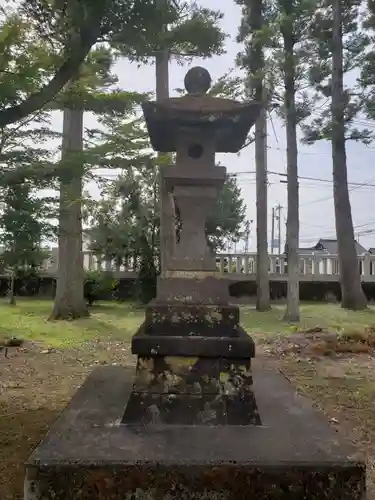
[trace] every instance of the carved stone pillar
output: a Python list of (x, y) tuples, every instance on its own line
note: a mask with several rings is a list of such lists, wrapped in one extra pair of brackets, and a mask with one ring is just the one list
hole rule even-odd
[(180, 241), (176, 246), (174, 255), (169, 264), (169, 267), (190, 270), (215, 270), (215, 259), (207, 244), (206, 232), (205, 230), (207, 217), (214, 206), (217, 196), (217, 191), (214, 187), (194, 186), (176, 186), (173, 192), (174, 199), (178, 207), (182, 226), (180, 236)]

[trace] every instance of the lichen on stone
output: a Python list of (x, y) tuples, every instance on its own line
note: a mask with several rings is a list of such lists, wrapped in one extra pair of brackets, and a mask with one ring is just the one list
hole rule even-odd
[(189, 490), (183, 486), (179, 485), (178, 487), (160, 494), (156, 488), (146, 489), (137, 488), (134, 492), (128, 493), (124, 496), (124, 500), (176, 500), (174, 499), (183, 500), (229, 500), (232, 496), (225, 490), (218, 491), (205, 489), (200, 492), (196, 492)]

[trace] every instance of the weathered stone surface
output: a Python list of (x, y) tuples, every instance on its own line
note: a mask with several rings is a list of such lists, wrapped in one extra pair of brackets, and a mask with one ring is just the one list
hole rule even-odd
[[(216, 98), (205, 94), (204, 89), (208, 89), (207, 82), (211, 80), (208, 72), (202, 68), (191, 68), (185, 78), (186, 88), (188, 95), (181, 98), (171, 98), (158, 102), (144, 102), (142, 106), (152, 146), (155, 151), (170, 152), (178, 151), (179, 139), (183, 136), (195, 133), (199, 139), (208, 135), (213, 139), (213, 146), (216, 152), (238, 152), (246, 140), (249, 130), (255, 122), (260, 112), (261, 106), (258, 102), (243, 103), (228, 99)], [(204, 79), (206, 85), (201, 85)], [(196, 154), (191, 157), (196, 158)]]
[(206, 186), (195, 183), (193, 185), (175, 185), (173, 191), (173, 196), (175, 203), (179, 210), (181, 224), (181, 228), (178, 241), (175, 248), (172, 258), (168, 263), (168, 269), (188, 270), (193, 269), (216, 270), (215, 253), (209, 248), (205, 231), (207, 217), (214, 207), (218, 193), (218, 189), (213, 186)]
[(169, 189), (173, 189), (174, 185), (184, 186), (188, 185), (213, 186), (219, 189), (224, 184), (226, 176), (226, 168), (212, 165), (207, 166), (207, 164), (203, 161), (196, 162), (191, 166), (191, 160), (188, 164), (188, 159), (185, 159), (186, 167), (179, 162), (179, 165), (165, 166), (162, 167), (162, 173), (164, 181)]
[(189, 94), (204, 94), (210, 89), (212, 80), (210, 75), (206, 68), (201, 67), (197, 66), (192, 68), (187, 72), (185, 76), (184, 81), (185, 88)]
[(200, 280), (204, 279), (208, 277), (213, 277), (222, 279), (220, 271), (216, 269), (215, 271), (195, 270), (167, 270), (165, 274), (165, 278), (183, 278), (196, 279)]
[(131, 390), (131, 371), (120, 367), (105, 367), (95, 370), (75, 396), (43, 442), (37, 448), (26, 465), (25, 500), (258, 500), (365, 500), (365, 464), (354, 457), (353, 447), (341, 442), (338, 435), (315, 409), (298, 395), (283, 376), (256, 366), (254, 372), (256, 397), (264, 426), (216, 426), (204, 425), (190, 426), (153, 424), (144, 426), (120, 425), (124, 404)]
[(213, 358), (166, 357), (156, 356), (154, 357), (139, 357), (136, 372), (132, 393), (127, 404), (123, 419), (123, 423), (142, 424), (154, 423), (169, 424), (194, 425), (204, 424), (213, 425), (260, 425), (261, 423), (252, 388), (251, 364), (250, 359), (232, 360)]
[[(139, 467), (91, 468), (85, 471), (68, 468), (64, 470), (59, 469), (38, 470), (35, 487), (28, 481), (25, 500), (143, 500), (325, 500), (361, 500), (365, 498), (362, 470), (351, 467), (329, 471), (325, 468), (316, 472), (303, 468), (291, 468), (283, 472), (270, 470), (248, 466), (224, 465), (220, 467), (197, 467), (192, 470), (184, 468)], [(37, 493), (30, 493), (35, 488)]]
[(143, 425), (151, 424), (180, 425), (226, 425), (227, 423), (225, 403), (224, 399), (212, 394), (189, 395), (185, 394), (161, 394), (141, 392), (132, 392), (124, 414), (123, 423)]
[(208, 358), (168, 356), (142, 357), (138, 357), (134, 383), (134, 390), (141, 392), (146, 392), (164, 394), (218, 394), (220, 393), (219, 377), (220, 377), (219, 359), (215, 358)]
[(132, 338), (132, 353), (137, 355), (150, 356), (160, 355), (163, 356), (190, 356), (205, 357), (252, 358), (255, 354), (255, 347), (254, 342), (241, 327), (238, 328), (236, 337), (222, 336), (197, 336), (175, 335), (164, 335), (146, 334), (143, 324)]
[(238, 306), (220, 306), (177, 304), (173, 306), (166, 304), (152, 302), (146, 307), (145, 318), (145, 333), (149, 334), (162, 335), (195, 336), (199, 335), (208, 336), (237, 336), (239, 324), (239, 310)]
[(159, 277), (157, 283), (157, 295), (156, 302), (166, 304), (193, 304), (197, 305), (201, 304), (210, 305), (228, 305), (230, 299), (228, 281), (211, 276), (202, 279), (192, 278), (175, 278), (167, 279)]
[(142, 106), (152, 146), (155, 151), (172, 152), (177, 151), (178, 138), (184, 128), (195, 126), (199, 131), (208, 130), (214, 135), (216, 152), (238, 153), (246, 140), (249, 130), (255, 122), (259, 114), (261, 107), (257, 102), (241, 103), (231, 100), (221, 99), (208, 96), (185, 96), (181, 98), (171, 98), (161, 103), (151, 102), (144, 102)]

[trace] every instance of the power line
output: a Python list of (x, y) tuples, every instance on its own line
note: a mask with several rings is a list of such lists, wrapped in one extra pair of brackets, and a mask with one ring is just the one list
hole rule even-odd
[[(367, 181), (364, 182), (358, 185), (356, 185), (352, 188), (351, 188), (347, 191), (351, 192), (362, 187), (371, 185), (370, 183), (374, 181), (375, 181), (375, 176)], [(331, 196), (315, 200), (313, 200), (310, 202), (305, 203), (299, 206), (301, 206), (310, 205), (333, 199), (333, 195), (331, 195)]]
[[(330, 179), (325, 179), (313, 177), (302, 176), (298, 176), (298, 179), (304, 180), (308, 180), (332, 184), (334, 180)], [(362, 186), (363, 184), (364, 183), (356, 182), (348, 182), (348, 185), (358, 186)], [(283, 173), (269, 172), (270, 173), (274, 175), (286, 176), (287, 175)], [(375, 187), (375, 184), (365, 184), (372, 187)]]
[[(304, 151), (300, 151), (299, 149), (298, 154), (299, 155), (318, 156), (326, 156), (326, 153), (310, 152)], [(288, 150), (285, 148), (268, 146), (267, 149), (268, 149), (280, 152), (285, 152)]]
[[(315, 236), (300, 238), (300, 241), (310, 241), (315, 240), (320, 238), (325, 239), (336, 239), (337, 237), (335, 230), (331, 230), (333, 231), (328, 234), (320, 234), (319, 236)], [(358, 231), (356, 230), (358, 230), (360, 226), (353, 226), (354, 231), (358, 242), (358, 236), (365, 236), (370, 237), (368, 236), (374, 233), (375, 233), (375, 228), (371, 228), (366, 230)]]
[[(304, 221), (300, 221), (300, 226), (315, 228), (325, 230), (334, 231), (334, 229), (332, 229), (329, 227), (325, 226), (321, 226), (303, 222)], [(370, 221), (370, 222), (359, 224), (352, 225), (355, 230), (362, 229), (375, 224), (375, 221)]]
[[(363, 182), (348, 182), (348, 186), (354, 186), (348, 191), (351, 192), (358, 188), (368, 187), (373, 188), (375, 185), (371, 182), (375, 181), (375, 177)], [(116, 180), (121, 174), (114, 172), (109, 169), (109, 171), (104, 173), (94, 172), (93, 173), (94, 176), (98, 176), (105, 177), (109, 180)], [(324, 183), (332, 185), (334, 180), (329, 179), (325, 179), (316, 177), (298, 176), (298, 179), (303, 180), (318, 182)], [(230, 177), (239, 177), (243, 175), (255, 175), (255, 170), (249, 171), (229, 172), (227, 175)], [(301, 204), (300, 206), (310, 205), (330, 200), (334, 197), (332, 195), (317, 199), (307, 203)], [(274, 175), (284, 177), (288, 175), (282, 172), (278, 172), (267, 170), (268, 175)], [(253, 184), (255, 181), (252, 179), (246, 180), (239, 178), (238, 180), (242, 182), (244, 181), (248, 184)], [(314, 187), (312, 186), (304, 185), (304, 187)]]
[[(332, 184), (334, 180), (330, 179), (325, 179), (314, 177), (302, 176), (298, 176), (298, 179), (305, 180), (314, 181)], [(361, 187), (365, 185), (369, 187), (375, 187), (375, 184), (371, 184), (370, 181), (365, 181), (363, 182), (348, 182), (348, 185), (351, 185)], [(238, 172), (234, 172), (227, 174), (230, 176), (238, 176), (242, 175), (255, 174), (255, 171), (242, 171)], [(267, 173), (270, 175), (275, 175), (285, 177), (288, 175), (282, 172), (277, 172), (268, 170)], [(371, 179), (375, 181), (375, 178)]]
[[(245, 175), (255, 175), (255, 171), (240, 171), (238, 172), (229, 172), (227, 177), (239, 177), (238, 181), (244, 182), (252, 184), (256, 181), (253, 179), (241, 179), (240, 176)], [(109, 180), (115, 180), (122, 174), (119, 172), (113, 172), (110, 168), (108, 172), (92, 172), (93, 176), (105, 177)], [(372, 179), (362, 182), (348, 182), (348, 186), (355, 186), (349, 191), (353, 191), (355, 189), (363, 187), (375, 187), (375, 184), (372, 184), (372, 181), (375, 181), (375, 178), (370, 178)], [(302, 176), (298, 176), (298, 179), (303, 180), (318, 182), (324, 183), (332, 185), (333, 180), (314, 177)], [(280, 172), (270, 171), (266, 171), (270, 175), (275, 175), (283, 177), (287, 177), (287, 174)], [(332, 199), (332, 195), (328, 196), (318, 200), (321, 201)], [(317, 186), (311, 185), (305, 185), (302, 187), (320, 187), (318, 184)], [(311, 203), (319, 202), (316, 200)]]

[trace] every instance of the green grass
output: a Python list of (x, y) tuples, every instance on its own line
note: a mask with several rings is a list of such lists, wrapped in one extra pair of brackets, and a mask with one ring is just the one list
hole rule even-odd
[(297, 325), (288, 324), (283, 321), (283, 317), (285, 310), (285, 305), (273, 305), (272, 310), (264, 313), (257, 312), (251, 307), (241, 307), (241, 320), (243, 325), (249, 333), (262, 334), (269, 336), (273, 334), (286, 334), (291, 333), (301, 328), (301, 330), (317, 326), (334, 331), (338, 331), (354, 329), (362, 329), (369, 326), (375, 326), (375, 307), (370, 305), (366, 311), (355, 312), (342, 309), (339, 304), (317, 303), (301, 303), (301, 322)]
[[(9, 306), (4, 299), (0, 301), (0, 339), (12, 337), (20, 337), (24, 339), (40, 342), (52, 347), (70, 347), (88, 341), (97, 339), (108, 340), (129, 340), (143, 320), (144, 316), (144, 310), (136, 307), (129, 303), (103, 303), (92, 308), (90, 318), (74, 321), (65, 322), (61, 321), (51, 322), (47, 320), (52, 308), (52, 302), (47, 300), (25, 299), (18, 299), (16, 306)], [(282, 321), (285, 306), (273, 306), (272, 310), (266, 313), (257, 312), (251, 307), (241, 307), (241, 321), (248, 332), (256, 335), (269, 337), (275, 334), (288, 334), (299, 328), (307, 328), (316, 326), (325, 327), (332, 330), (341, 330), (362, 329), (369, 326), (375, 326), (375, 307), (370, 307), (364, 312), (354, 312), (343, 310), (339, 305), (327, 304), (306, 303), (301, 305), (301, 323), (297, 326), (287, 324)]]
[(135, 307), (128, 303), (109, 303), (101, 304), (90, 309), (91, 317), (74, 321), (46, 321), (52, 309), (52, 302), (47, 300), (23, 299), (17, 299), (17, 306), (9, 306), (4, 300), (0, 301), (0, 339), (12, 337), (19, 337), (26, 340), (41, 342), (50, 347), (70, 347), (88, 341), (97, 339), (120, 340), (129, 340), (143, 320), (144, 311)]

